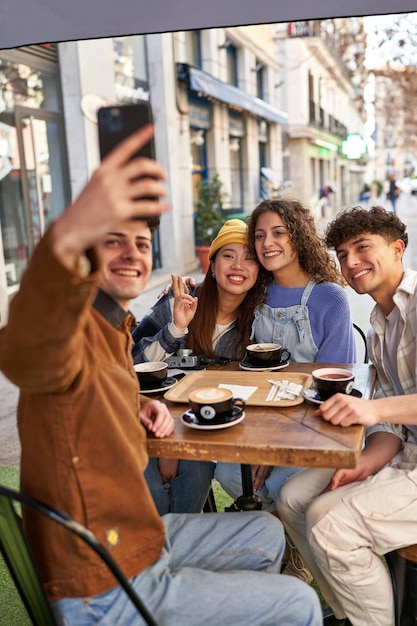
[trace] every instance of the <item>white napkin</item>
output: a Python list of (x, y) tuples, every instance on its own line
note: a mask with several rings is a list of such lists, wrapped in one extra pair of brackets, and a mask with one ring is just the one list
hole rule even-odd
[(297, 398), (300, 394), (303, 388), (303, 386), (294, 382), (282, 381), (282, 385), (278, 386), (278, 390), (274, 400), (285, 399), (293, 399)]
[(229, 384), (219, 384), (217, 387), (230, 390), (233, 394), (233, 398), (240, 398), (246, 400), (256, 391), (258, 387), (254, 386), (245, 386)]

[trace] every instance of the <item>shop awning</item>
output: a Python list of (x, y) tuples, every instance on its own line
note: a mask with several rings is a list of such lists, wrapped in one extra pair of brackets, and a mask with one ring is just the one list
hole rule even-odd
[(224, 102), (241, 110), (245, 110), (256, 116), (269, 121), (283, 125), (288, 124), (288, 115), (261, 99), (251, 95), (239, 88), (223, 82), (211, 75), (198, 68), (185, 64), (177, 64), (177, 76), (179, 80), (188, 82), (189, 88), (194, 91), (204, 96), (208, 96), (221, 102)]

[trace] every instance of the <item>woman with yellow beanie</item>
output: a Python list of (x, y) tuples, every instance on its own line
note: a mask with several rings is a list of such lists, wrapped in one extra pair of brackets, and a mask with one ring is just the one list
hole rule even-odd
[(245, 221), (238, 219), (231, 219), (226, 221), (212, 242), (209, 251), (210, 266), (202, 283), (189, 291), (182, 278), (173, 276), (172, 289), (155, 303), (149, 312), (133, 332), (134, 345), (133, 354), (135, 363), (150, 361), (163, 360), (182, 348), (191, 348), (195, 354), (203, 354), (210, 358), (223, 357), (234, 360), (241, 360), (245, 353), (245, 348), (249, 341), (255, 307), (262, 302), (264, 293), (263, 281), (257, 281), (259, 268), (256, 258), (249, 251), (247, 247), (248, 230)]
[[(212, 242), (209, 253), (210, 266), (202, 283), (189, 291), (183, 279), (173, 275), (171, 289), (157, 301), (133, 332), (134, 345), (133, 354), (135, 363), (164, 360), (182, 348), (189, 348), (196, 354), (203, 354), (209, 358), (224, 358), (241, 361), (245, 353), (245, 348), (249, 341), (256, 306), (262, 302), (264, 294), (264, 280), (258, 281), (259, 264), (247, 246), (248, 229), (245, 222), (239, 219), (231, 219), (226, 221)], [(214, 470), (214, 463), (207, 462), (164, 459), (150, 459), (145, 476), (158, 509), (161, 515), (170, 512), (200, 512), (208, 494)]]

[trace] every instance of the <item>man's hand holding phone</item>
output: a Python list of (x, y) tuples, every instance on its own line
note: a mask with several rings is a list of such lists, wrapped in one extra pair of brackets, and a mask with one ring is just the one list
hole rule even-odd
[(135, 156), (153, 137), (153, 125), (147, 125), (129, 136), (107, 154), (75, 201), (55, 222), (53, 226), (55, 243), (53, 247), (66, 266), (70, 267), (76, 264), (79, 255), (95, 245), (105, 234), (114, 230), (118, 223), (129, 219), (160, 215), (169, 210), (170, 204), (160, 199), (166, 197), (165, 176), (164, 168), (156, 161), (143, 156)]
[(133, 212), (132, 217), (143, 215), (157, 215), (169, 209), (169, 204), (160, 200), (168, 194), (164, 183), (166, 178), (165, 171), (159, 162), (140, 153), (140, 149), (151, 141), (154, 132), (153, 126), (149, 124), (134, 132), (118, 144), (104, 157), (100, 166), (93, 175), (97, 177), (102, 176), (107, 180), (102, 181), (103, 186), (107, 186), (107, 193), (116, 200), (123, 199), (131, 204), (130, 208)]
[[(151, 108), (148, 102), (143, 101), (135, 104), (128, 104), (124, 105), (103, 107), (98, 110), (97, 118), (98, 120), (98, 132), (100, 155), (102, 160), (113, 151), (115, 147), (139, 129), (153, 124), (153, 118)], [(142, 146), (131, 158), (142, 157), (155, 160), (155, 149), (153, 136), (149, 141)]]

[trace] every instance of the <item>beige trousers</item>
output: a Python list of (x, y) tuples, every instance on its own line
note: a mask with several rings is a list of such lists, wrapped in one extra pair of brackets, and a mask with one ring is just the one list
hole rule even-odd
[(399, 460), (397, 455), (390, 464), (368, 479), (319, 495), (327, 485), (334, 470), (320, 469), (307, 469), (288, 479), (281, 489), (277, 503), (278, 514), (314, 577), (322, 594), (338, 618), (348, 617), (353, 626), (394, 626), (394, 606), (391, 579), (380, 556), (397, 548), (417, 543), (417, 465), (407, 465), (413, 469), (400, 469), (392, 466)]

